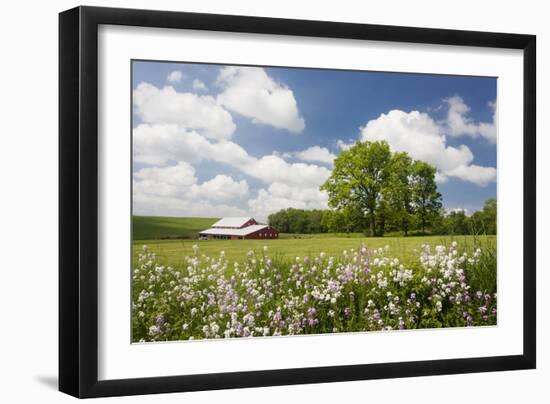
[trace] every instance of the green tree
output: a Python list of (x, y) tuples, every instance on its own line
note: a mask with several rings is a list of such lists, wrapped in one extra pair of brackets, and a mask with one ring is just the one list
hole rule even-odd
[(386, 183), (389, 172), (389, 165), (391, 158), (391, 152), (387, 142), (370, 142), (359, 142), (347, 150), (343, 151), (334, 161), (334, 167), (331, 175), (321, 187), (322, 190), (327, 190), (329, 197), (329, 206), (338, 210), (351, 206), (358, 206), (369, 221), (369, 234), (372, 236), (376, 235), (376, 219), (382, 196), (381, 192)]
[(390, 225), (393, 229), (403, 231), (407, 235), (411, 225), (413, 212), (411, 183), (412, 177), (412, 160), (408, 154), (403, 152), (393, 154), (390, 163), (390, 167), (387, 184), (383, 190), (383, 194), (387, 209)]
[(415, 161), (412, 166), (411, 179), (411, 192), (412, 204), (415, 210), (416, 215), (420, 223), (422, 233), (425, 233), (426, 226), (430, 224), (432, 217), (437, 214), (442, 205), (442, 196), (437, 190), (437, 185), (435, 181), (435, 175), (436, 171), (434, 167), (422, 161)]
[(485, 201), (483, 209), (474, 213), (471, 217), (471, 224), (474, 233), (479, 234), (497, 234), (497, 203), (496, 199), (492, 198)]

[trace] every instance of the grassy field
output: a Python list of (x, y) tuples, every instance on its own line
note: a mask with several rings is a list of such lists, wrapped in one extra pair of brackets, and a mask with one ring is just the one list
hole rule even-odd
[[(261, 336), (424, 328), (457, 327), (496, 324), (496, 236), (481, 236), (366, 237), (361, 234), (282, 234), (275, 240), (196, 240), (197, 232), (211, 225), (217, 219), (201, 219), (136, 217), (134, 229), (142, 238), (133, 241), (132, 300), (132, 338), (134, 342)], [(443, 244), (446, 249), (434, 248)]]
[(417, 257), (415, 250), (419, 250), (422, 244), (429, 244), (433, 247), (438, 244), (448, 245), (454, 240), (458, 241), (460, 247), (470, 250), (476, 245), (494, 247), (496, 243), (496, 236), (433, 236), (411, 237), (366, 237), (360, 233), (298, 234), (280, 234), (280, 238), (276, 240), (197, 240), (198, 232), (209, 227), (219, 219), (213, 218), (184, 218), (135, 216), (133, 220), (133, 231), (134, 235), (133, 248), (134, 263), (143, 245), (147, 245), (151, 251), (156, 253), (160, 261), (167, 265), (177, 266), (183, 263), (185, 257), (193, 254), (193, 245), (198, 244), (200, 253), (210, 256), (218, 256), (222, 250), (230, 261), (243, 261), (247, 252), (251, 250), (260, 254), (264, 246), (268, 246), (270, 255), (293, 259), (297, 256), (312, 256), (324, 252), (330, 255), (341, 255), (344, 250), (356, 249), (363, 245), (371, 249), (389, 246), (392, 253), (405, 259), (412, 256)]
[(419, 250), (422, 244), (429, 244), (433, 247), (438, 244), (449, 245), (455, 239), (461, 248), (471, 251), (475, 245), (495, 247), (496, 243), (496, 236), (475, 237), (471, 236), (440, 236), (381, 238), (353, 237), (329, 237), (324, 234), (317, 238), (313, 237), (303, 238), (282, 238), (278, 240), (209, 240), (205, 241), (191, 240), (136, 240), (133, 244), (134, 263), (141, 249), (145, 243), (150, 251), (157, 254), (159, 261), (167, 265), (178, 266), (184, 262), (185, 256), (193, 255), (193, 245), (198, 244), (200, 254), (211, 256), (218, 256), (222, 250), (230, 261), (243, 261), (246, 257), (246, 253), (251, 250), (261, 255), (263, 246), (267, 246), (271, 256), (278, 256), (289, 258), (312, 256), (324, 252), (330, 255), (340, 256), (344, 250), (357, 249), (363, 244), (370, 249), (383, 247), (389, 245), (391, 253), (404, 259), (417, 259), (418, 255), (415, 250)]
[(187, 218), (165, 217), (133, 216), (133, 240), (154, 240), (171, 238), (174, 239), (192, 239), (198, 237), (198, 232), (209, 227), (219, 219), (213, 218)]

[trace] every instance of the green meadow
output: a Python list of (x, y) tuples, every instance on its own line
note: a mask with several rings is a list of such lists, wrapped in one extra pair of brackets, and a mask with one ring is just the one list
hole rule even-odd
[(219, 219), (215, 218), (190, 218), (168, 217), (133, 216), (133, 240), (180, 239), (192, 239), (197, 238), (200, 231), (208, 228)]
[(393, 255), (407, 261), (418, 258), (418, 251), (423, 244), (436, 245), (447, 245), (456, 240), (460, 248), (470, 251), (478, 247), (496, 247), (496, 236), (430, 236), (408, 237), (367, 237), (360, 233), (286, 234), (281, 234), (278, 240), (197, 240), (199, 231), (207, 228), (218, 219), (212, 218), (134, 217), (133, 234), (134, 232), (133, 251), (134, 263), (138, 254), (146, 244), (149, 250), (157, 255), (159, 261), (166, 265), (178, 266), (184, 262), (184, 258), (193, 254), (193, 245), (198, 245), (200, 255), (217, 256), (222, 250), (230, 261), (243, 261), (249, 250), (262, 255), (263, 247), (267, 245), (270, 255), (293, 259), (297, 257), (313, 256), (323, 252), (330, 255), (341, 256), (344, 250), (356, 249), (363, 245), (370, 249), (388, 246)]

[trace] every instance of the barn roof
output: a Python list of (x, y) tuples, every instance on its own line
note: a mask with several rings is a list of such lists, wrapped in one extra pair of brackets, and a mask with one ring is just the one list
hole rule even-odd
[(268, 225), (253, 225), (238, 229), (215, 228), (211, 228), (200, 232), (200, 234), (211, 235), (224, 235), (231, 236), (229, 235), (240, 236), (245, 236), (269, 227)]
[(251, 217), (227, 217), (221, 219), (212, 225), (212, 227), (240, 227), (244, 226), (247, 222), (254, 218)]

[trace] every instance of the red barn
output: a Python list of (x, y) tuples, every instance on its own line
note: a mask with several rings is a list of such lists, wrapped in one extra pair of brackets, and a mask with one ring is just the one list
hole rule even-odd
[(214, 239), (277, 239), (279, 236), (279, 232), (270, 226), (262, 224), (258, 224), (254, 218), (250, 217), (227, 217), (229, 218), (224, 218), (213, 224), (211, 228), (200, 232), (199, 235), (201, 238)]

